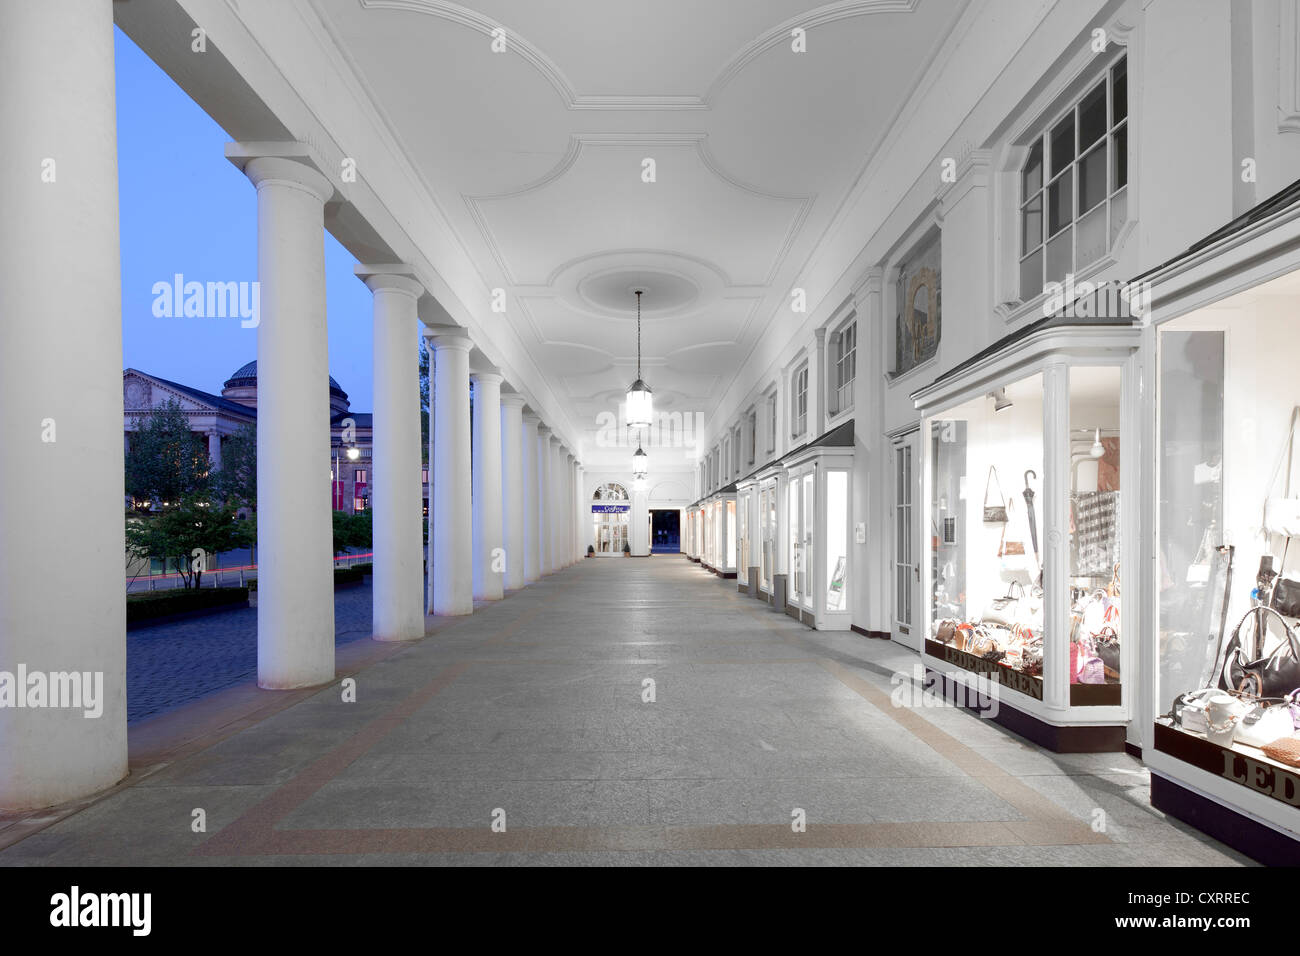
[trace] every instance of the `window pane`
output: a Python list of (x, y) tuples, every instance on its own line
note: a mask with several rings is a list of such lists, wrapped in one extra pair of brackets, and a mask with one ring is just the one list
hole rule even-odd
[(1031, 149), (1024, 170), (1022, 180), (1022, 200), (1041, 190), (1043, 181), (1042, 170), (1042, 138), (1036, 140)]
[(1117, 190), (1127, 184), (1127, 124), (1113, 132), (1111, 139), (1111, 150), (1113, 167), (1112, 188)]
[(1047, 244), (1047, 252), (1045, 282), (1063, 282), (1066, 274), (1073, 271), (1072, 266), (1072, 232), (1067, 229)]
[(1127, 65), (1126, 58), (1118, 62), (1112, 71), (1112, 126), (1127, 117)]
[(1020, 299), (1025, 300), (1038, 296), (1042, 291), (1043, 285), (1043, 250), (1040, 249), (1022, 261), (1020, 268)]
[(1043, 240), (1042, 231), (1042, 197), (1041, 193), (1022, 208), (1022, 253), (1031, 251), (1041, 245)]
[(1075, 263), (1076, 271), (1097, 260), (1106, 252), (1107, 244), (1106, 207), (1104, 203), (1082, 218), (1076, 228), (1076, 234), (1078, 250)]
[(1103, 137), (1107, 130), (1106, 111), (1106, 85), (1104, 81), (1084, 96), (1079, 105), (1079, 134), (1078, 141), (1080, 153)]
[(1069, 225), (1073, 218), (1073, 170), (1069, 170), (1049, 186), (1049, 212), (1048, 235), (1053, 236)]
[(1081, 213), (1089, 210), (1104, 200), (1107, 194), (1106, 175), (1106, 144), (1102, 142), (1082, 159), (1078, 165), (1079, 185), (1079, 206)]
[(1050, 153), (1051, 163), (1051, 175), (1054, 176), (1067, 166), (1073, 159), (1075, 154), (1074, 117), (1072, 112), (1058, 123), (1051, 133)]
[(1126, 221), (1127, 205), (1127, 190), (1122, 190), (1110, 199), (1110, 223), (1109, 244), (1113, 245), (1120, 230)]

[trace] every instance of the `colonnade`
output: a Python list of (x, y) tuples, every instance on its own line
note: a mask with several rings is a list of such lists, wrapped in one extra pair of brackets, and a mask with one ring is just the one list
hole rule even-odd
[[(0, 402), (12, 426), (4, 430), (10, 452), (23, 466), (0, 471), (0, 524), (10, 545), (0, 549), (0, 679), (25, 699), (0, 708), (0, 810), (59, 804), (112, 785), (127, 773), (122, 355), (113, 14), (110, 2), (51, 2), (0, 4), (0, 124), (10, 133), (12, 173), (0, 178), (0, 206), (9, 211), (0, 234)], [(304, 144), (260, 142), (228, 146), (227, 155), (256, 188), (260, 320), (256, 329), (258, 372), (258, 684), (272, 690), (318, 685), (335, 679), (331, 499), (326, 473), (330, 438), (323, 232), (326, 205), (346, 200)], [(461, 615), (578, 561), (577, 498), (582, 466), (498, 369), (488, 366), (463, 329), (433, 326), (424, 330), (433, 351), (427, 610), (434, 615)], [(409, 264), (360, 264), (355, 273), (373, 292), (374, 379), (373, 520), (373, 635), (380, 641), (406, 641), (425, 635), (418, 365), (419, 301), (426, 292)], [(97, 707), (26, 706), (26, 689), (12, 686), (18, 674), (75, 675), (84, 700), (100, 685)]]

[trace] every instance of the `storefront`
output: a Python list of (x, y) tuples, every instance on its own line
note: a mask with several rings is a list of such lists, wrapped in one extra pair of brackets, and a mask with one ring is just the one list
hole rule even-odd
[(631, 510), (631, 503), (626, 489), (618, 483), (611, 482), (599, 486), (593, 494), (591, 508), (591, 545), (597, 556), (622, 556), (629, 542), (629, 522)]
[(738, 552), (737, 535), (737, 498), (736, 487), (734, 483), (723, 488), (706, 499), (703, 507), (705, 516), (706, 540), (703, 563), (708, 569), (725, 578), (733, 578), (737, 576), (736, 564)]
[(759, 482), (751, 475), (737, 481), (737, 510), (738, 536), (736, 566), (737, 570), (738, 590), (755, 597), (759, 596), (759, 558), (757, 552), (760, 544), (759, 517)]
[(1300, 423), (1300, 379), (1294, 366), (1300, 343), (1300, 193), (1299, 183), (1143, 278), (1150, 283), (1151, 326), (1146, 333), (1146, 394), (1155, 396), (1144, 424), (1158, 450), (1143, 493), (1143, 538), (1150, 547), (1143, 566), (1150, 569), (1143, 660), (1150, 663), (1143, 755), (1152, 772), (1152, 804), (1268, 864), (1297, 864), (1300, 860), (1300, 745), (1296, 732), (1297, 690), (1300, 686), (1300, 541), (1300, 471), (1297, 466)]
[(788, 519), (787, 541), (789, 574), (787, 584), (786, 613), (811, 627), (821, 630), (849, 630), (851, 622), (848, 587), (851, 508), (851, 487), (854, 457), (852, 421), (784, 457)]
[(922, 418), (920, 464), (921, 508), (913, 509), (922, 555), (917, 570), (926, 629), (923, 653), (928, 668), (973, 693), (998, 695), (997, 722), (1056, 752), (1124, 750), (1135, 699), (1136, 642), (1126, 639), (1122, 606), (1137, 607), (1135, 586), (1123, 574), (1137, 558), (1137, 511), (1121, 506), (1122, 489), (1137, 487), (1140, 326), (1095, 301), (1077, 313), (1040, 320), (984, 351), (912, 396)]

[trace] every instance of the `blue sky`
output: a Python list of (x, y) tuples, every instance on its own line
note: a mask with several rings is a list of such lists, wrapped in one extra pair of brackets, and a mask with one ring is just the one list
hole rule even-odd
[[(153, 316), (153, 285), (181, 272), (187, 281), (256, 281), (256, 191), (244, 176), (223, 157), (230, 137), (127, 37), (116, 30), (116, 78), (122, 280), (123, 365), (215, 393), (234, 370), (256, 356), (256, 330), (242, 328), (238, 318), (160, 318)], [(353, 411), (372, 411), (371, 294), (353, 274), (355, 259), (322, 229), (325, 246), (330, 372), (349, 395)]]

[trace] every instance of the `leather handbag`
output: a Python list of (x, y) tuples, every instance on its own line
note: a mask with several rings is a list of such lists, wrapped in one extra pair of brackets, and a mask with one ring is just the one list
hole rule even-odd
[[(983, 521), (987, 523), (1004, 523), (1008, 522), (1008, 517), (1005, 499), (1001, 491), (995, 467), (990, 465), (983, 505)], [(990, 491), (995, 484), (997, 488), (997, 503), (990, 504)]]
[(1097, 656), (1101, 659), (1107, 677), (1118, 679), (1120, 675), (1120, 641), (1113, 627), (1108, 626), (1103, 628), (1094, 641)]
[(1238, 722), (1234, 741), (1260, 748), (1283, 737), (1287, 737), (1296, 732), (1289, 706), (1284, 703), (1268, 704), (1257, 702)]
[[(1222, 666), (1218, 671), (1217, 686), (1249, 697), (1282, 699), (1300, 685), (1300, 640), (1282, 615), (1272, 608), (1260, 606), (1248, 610), (1232, 633), (1225, 650)], [(1272, 652), (1265, 654), (1263, 650), (1270, 621), (1275, 618), (1282, 628), (1286, 637)], [(1242, 631), (1251, 619), (1254, 623), (1249, 649), (1246, 645), (1247, 634)]]
[(1172, 712), (1174, 722), (1186, 731), (1204, 734), (1208, 728), (1207, 706), (1210, 698), (1218, 695), (1221, 692), (1213, 688), (1205, 688), (1194, 692), (1180, 695), (1174, 702)]
[(981, 617), (981, 623), (1002, 625), (1009, 628), (1017, 623), (1020, 601), (1023, 596), (1023, 586), (1016, 582), (1012, 582), (1005, 596), (993, 599), (985, 609)]
[[(1300, 582), (1277, 573), (1273, 578), (1270, 590), (1269, 606), (1284, 616), (1300, 619)], [(1290, 540), (1288, 537), (1279, 568), (1279, 571), (1284, 573)], [(1263, 560), (1261, 566), (1261, 577), (1265, 573)]]

